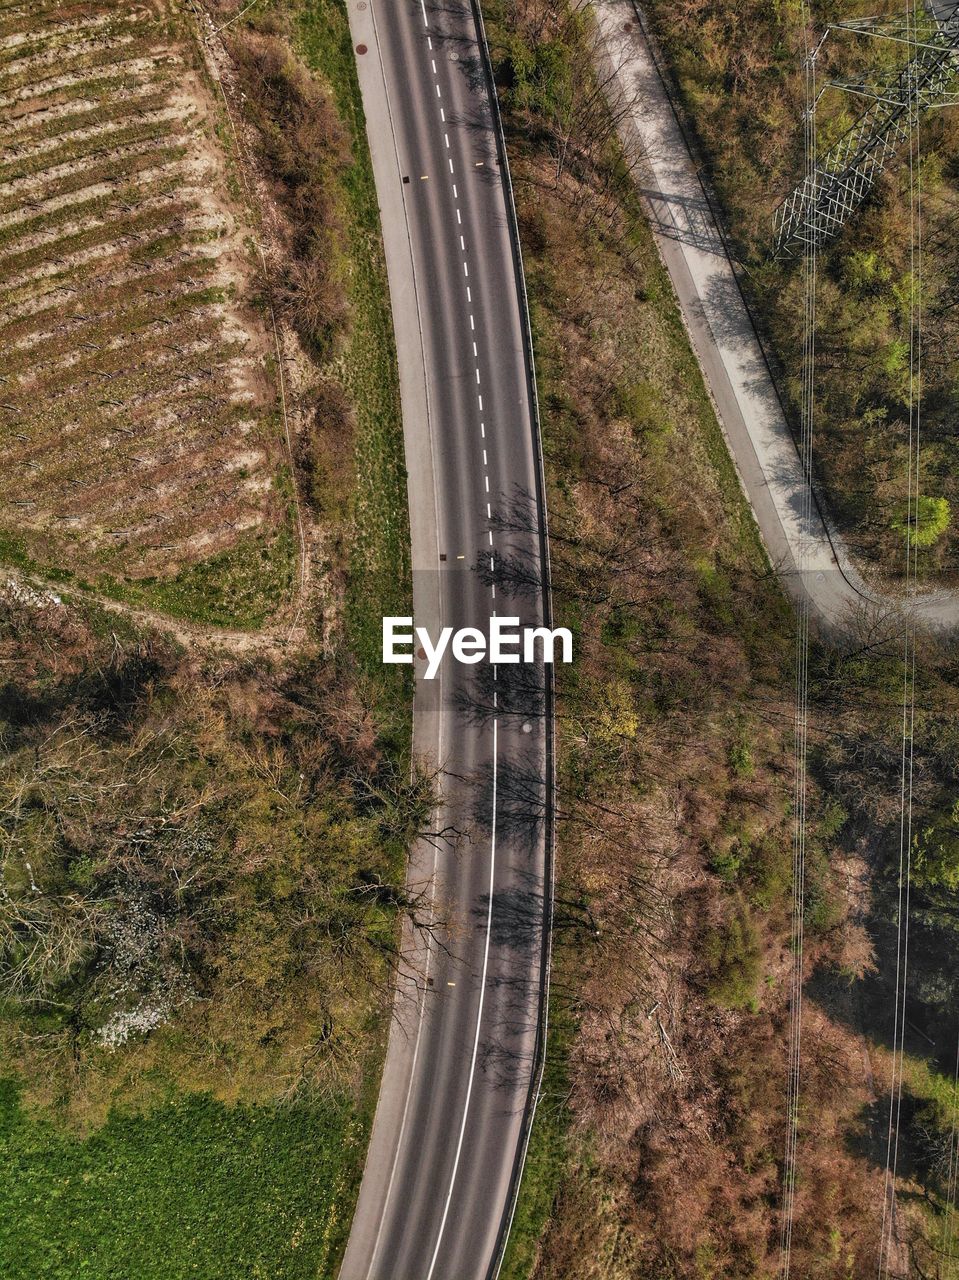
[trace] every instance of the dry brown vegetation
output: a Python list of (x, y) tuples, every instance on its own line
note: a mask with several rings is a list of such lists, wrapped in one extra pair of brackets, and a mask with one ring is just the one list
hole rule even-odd
[(46, 3), (39, 1), (0, 9), (0, 264), (2, 373), (0, 511), (7, 554), (84, 577), (167, 578), (181, 568), (259, 539), (265, 547), (289, 518), (277, 476), (283, 464), (283, 435), (268, 317), (258, 308), (252, 218), (222, 141), (229, 137), (200, 54), (192, 12), (177, 4)]
[(281, 309), (313, 356), (326, 356), (347, 312), (347, 297), (332, 268), (342, 230), (333, 201), (333, 177), (342, 173), (349, 161), (349, 141), (331, 100), (301, 61), (291, 56), (289, 42), (279, 35), (241, 30), (227, 37), (237, 84), (243, 95), (244, 115), (255, 129), (256, 145), (264, 172), (271, 183), (271, 195), (284, 216), (278, 291)]
[[(792, 867), (793, 621), (760, 549), (639, 203), (589, 76), (589, 21), (581, 6), (541, 0), (485, 4), (507, 125), (532, 302), (547, 460), (557, 616), (578, 631), (579, 666), (561, 682), (560, 847), (556, 917), (552, 1057), (505, 1274), (512, 1280), (758, 1280), (778, 1274), (786, 1099)], [(806, 997), (793, 1276), (851, 1280), (875, 1275), (882, 1208), (883, 1135), (888, 1101), (890, 993), (873, 972), (879, 943), (888, 962), (888, 900), (878, 918), (870, 893), (889, 895), (888, 856), (898, 845), (896, 707), (902, 684), (897, 638), (868, 634), (864, 623), (836, 648), (816, 648), (806, 878)], [(941, 750), (955, 699), (935, 681), (923, 692), (925, 723), (916, 766), (931, 795), (953, 775)], [(911, 1154), (901, 1170), (901, 1244), (926, 1229), (907, 1205), (944, 1203)], [(909, 1016), (946, 1025), (954, 979), (930, 969), (925, 1009), (916, 982)], [(932, 1276), (947, 1275), (916, 1240)], [(915, 1154), (914, 1131), (904, 1122), (902, 1146)]]
[(403, 902), (401, 888), (389, 889), (426, 793), (404, 782), (378, 731), (375, 708), (364, 702), (346, 664), (331, 664), (312, 646), (283, 668), (261, 660), (186, 653), (155, 632), (143, 633), (97, 612), (55, 603), (52, 596), (7, 589), (0, 594), (0, 656), (8, 678), (0, 688), (0, 970), (5, 1064), (22, 1072), (31, 1098), (55, 1104), (82, 1125), (98, 1123), (111, 1102), (144, 1103), (178, 1084), (233, 1100), (355, 1089), (367, 1047), (368, 1018), (386, 997), (393, 915)]

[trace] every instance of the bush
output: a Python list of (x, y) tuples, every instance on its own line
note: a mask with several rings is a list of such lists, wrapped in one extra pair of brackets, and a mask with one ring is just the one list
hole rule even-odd
[(913, 867), (917, 882), (926, 887), (954, 892), (959, 889), (959, 799), (950, 809), (940, 812), (914, 839), (914, 858)]
[(745, 779), (752, 778), (755, 771), (752, 753), (747, 742), (743, 739), (731, 745), (729, 753), (729, 762), (731, 770), (737, 778)]
[(346, 315), (345, 293), (332, 268), (339, 219), (331, 197), (336, 174), (348, 163), (349, 155), (345, 133), (332, 105), (306, 67), (292, 56), (284, 42), (274, 37), (247, 32), (235, 34), (229, 46), (246, 99), (245, 110), (256, 127), (261, 162), (273, 181), (276, 198), (289, 220), (291, 260), (280, 284), (278, 302), (308, 349), (316, 355), (326, 356)]
[(312, 395), (311, 411), (294, 443), (297, 472), (303, 498), (314, 514), (323, 517), (332, 529), (348, 528), (350, 494), (352, 485), (354, 423), (348, 402), (342, 388), (336, 382), (324, 381), (318, 384)]
[(639, 381), (625, 384), (618, 387), (615, 392), (615, 401), (617, 412), (628, 421), (637, 433), (666, 433), (670, 427), (669, 416), (661, 394), (649, 381)]
[(903, 533), (910, 529), (912, 545), (921, 548), (928, 548), (934, 545), (946, 530), (950, 522), (950, 503), (944, 498), (936, 498), (919, 495), (915, 509), (905, 507), (901, 508), (894, 517), (891, 524), (893, 531)]
[(736, 840), (729, 847), (721, 848), (713, 852), (709, 861), (711, 869), (722, 879), (728, 882), (733, 882), (737, 880), (742, 868), (743, 858), (743, 846)]
[(792, 868), (792, 849), (785, 834), (770, 834), (765, 836), (751, 847), (748, 868), (750, 886), (749, 899), (754, 906), (763, 910), (770, 910), (776, 902), (785, 900), (791, 884)]
[(747, 904), (740, 895), (736, 900), (731, 918), (707, 933), (703, 948), (709, 975), (706, 990), (707, 997), (715, 1003), (727, 1008), (757, 1010), (756, 987), (760, 977), (761, 955), (758, 931), (753, 921)]

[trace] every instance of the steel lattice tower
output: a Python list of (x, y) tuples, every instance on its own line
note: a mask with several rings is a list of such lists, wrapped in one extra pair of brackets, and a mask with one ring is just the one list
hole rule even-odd
[(832, 82), (825, 87), (840, 88), (873, 100), (870, 105), (841, 139), (818, 160), (814, 174), (807, 176), (780, 205), (775, 216), (775, 257), (799, 257), (812, 243), (819, 244), (835, 236), (864, 200), (911, 131), (918, 111), (959, 102), (959, 2), (933, 3), (933, 16), (923, 23), (865, 21), (834, 24), (829, 30), (843, 30), (901, 42), (914, 50), (912, 58), (901, 69), (871, 82)]

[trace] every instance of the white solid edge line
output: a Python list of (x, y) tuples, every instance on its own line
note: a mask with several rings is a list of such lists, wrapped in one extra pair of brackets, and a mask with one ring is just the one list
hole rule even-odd
[(496, 853), (496, 826), (498, 759), (498, 719), (493, 719), (493, 768), (492, 821), (490, 855), (490, 873), (487, 926), (480, 994), (468, 1084), (454, 1162), (440, 1226), (430, 1266), (425, 1280), (432, 1280), (445, 1229), (463, 1144), (475, 1074), (486, 988), (491, 932)]
[[(367, 1273), (367, 1280), (371, 1277), (382, 1242), (388, 1207), (394, 1190), (396, 1173), (408, 1119), (416, 1068), (421, 1042), (427, 1002), (428, 988), (427, 982), (432, 960), (432, 949), (428, 942), (426, 950), (426, 962), (423, 975), (423, 985), (414, 1048), (400, 1129), (393, 1157), (389, 1180)], [(434, 843), (431, 876), (431, 883), (435, 884), (438, 867), (438, 845)], [(428, 28), (425, 0), (421, 0), (424, 23)], [(440, 758), (443, 753), (441, 727)], [(375, 37), (375, 18), (371, 13)], [(386, 89), (384, 74), (384, 89)]]
[[(421, 1041), (421, 1036), (425, 1014), (430, 964), (432, 957), (432, 950), (427, 946), (427, 958), (424, 973), (424, 985), (420, 1003), (413, 1057), (411, 1064), (401, 1124), (393, 1157), (387, 1191), (373, 1248), (367, 1273), (367, 1278), (371, 1277), (381, 1245), (388, 1209), (394, 1188), (397, 1167), (407, 1124), (413, 1086)], [(436, 871), (436, 852), (434, 848), (434, 863), (433, 876), (434, 882)]]

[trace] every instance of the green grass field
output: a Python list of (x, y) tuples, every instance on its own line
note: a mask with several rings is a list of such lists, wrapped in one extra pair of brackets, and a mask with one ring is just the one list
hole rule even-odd
[(20, 1109), (16, 1086), (7, 1081), (0, 1086), (0, 1273), (8, 1280), (239, 1280), (317, 1280), (330, 1275), (350, 1221), (344, 1196), (355, 1177), (363, 1146), (351, 1098), (316, 1106), (296, 1105), (228, 1108), (202, 1096), (179, 1098), (144, 1115), (114, 1115), (90, 1137), (77, 1138)]

